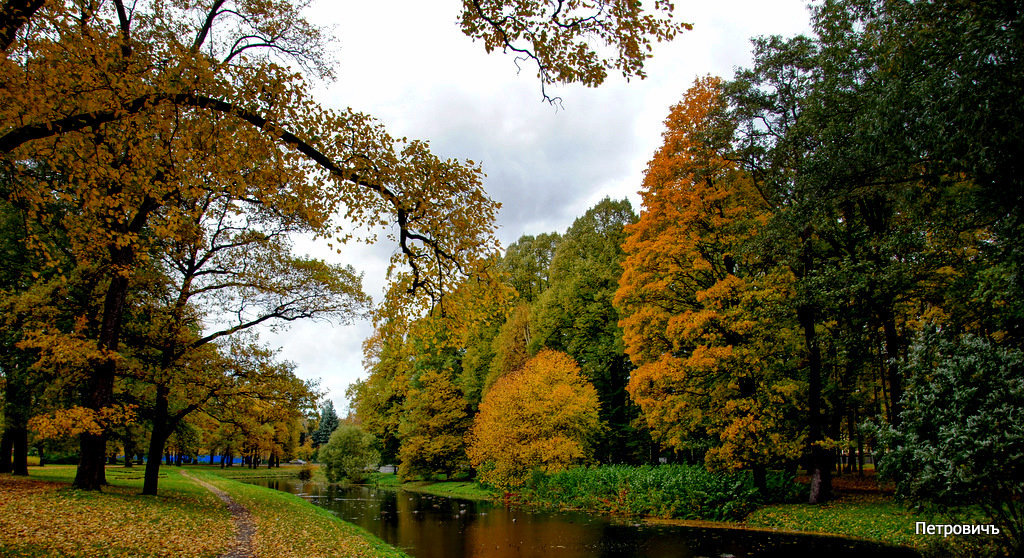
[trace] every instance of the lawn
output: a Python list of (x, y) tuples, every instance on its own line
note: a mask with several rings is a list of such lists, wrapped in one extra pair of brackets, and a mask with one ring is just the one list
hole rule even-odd
[[(109, 486), (99, 493), (74, 490), (70, 486), (75, 470), (74, 466), (31, 467), (29, 478), (0, 475), (0, 557), (184, 557), (217, 557), (228, 549), (234, 537), (234, 525), (225, 504), (206, 489), (181, 476), (182, 468), (162, 467), (159, 496), (141, 496), (142, 468), (108, 467), (107, 472)], [(207, 467), (187, 467), (189, 473), (219, 487), (249, 509), (258, 528), (254, 539), (258, 555), (280, 557), (400, 557), (404, 555), (366, 532), (297, 497), (269, 489), (248, 485), (214, 474), (215, 469)], [(244, 473), (230, 472), (252, 477), (259, 469)]]

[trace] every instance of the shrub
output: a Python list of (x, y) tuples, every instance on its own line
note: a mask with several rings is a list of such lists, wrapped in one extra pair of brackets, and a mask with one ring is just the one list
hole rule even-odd
[(1005, 546), (1018, 556), (1024, 553), (1024, 432), (1020, 420), (1024, 413), (1024, 352), (1002, 347), (975, 336), (951, 338), (933, 329), (924, 331), (912, 347), (905, 374), (909, 378), (899, 424), (878, 429), (879, 440), (888, 450), (879, 462), (880, 473), (896, 481), (897, 496), (916, 502), (927, 502), (946, 509), (977, 504), (1001, 530)]
[[(527, 488), (522, 493), (522, 497), (532, 503), (548, 506), (591, 510), (618, 514), (658, 516), (664, 518), (722, 520), (742, 519), (764, 501), (753, 484), (752, 475), (746, 472), (731, 474), (709, 472), (703, 465), (680, 465), (642, 466), (607, 465), (591, 468), (581, 467), (550, 474), (535, 474)], [(795, 493), (792, 476), (779, 472), (770, 472), (768, 476), (769, 492), (789, 500)]]
[(347, 479), (354, 483), (363, 482), (368, 477), (367, 470), (379, 461), (379, 454), (374, 448), (374, 437), (353, 424), (342, 424), (335, 429), (326, 445), (322, 446), (319, 451), (319, 457), (326, 469), (326, 475), (329, 482), (337, 482), (342, 479)]
[(299, 480), (307, 481), (312, 479), (315, 470), (313, 466), (307, 463), (303, 465), (299, 471), (297, 476)]

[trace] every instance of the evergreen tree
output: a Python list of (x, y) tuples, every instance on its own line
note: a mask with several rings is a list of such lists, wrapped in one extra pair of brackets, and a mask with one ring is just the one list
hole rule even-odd
[(327, 443), (332, 434), (339, 424), (339, 419), (333, 405), (332, 401), (328, 400), (321, 408), (321, 414), (317, 429), (311, 435), (315, 448)]

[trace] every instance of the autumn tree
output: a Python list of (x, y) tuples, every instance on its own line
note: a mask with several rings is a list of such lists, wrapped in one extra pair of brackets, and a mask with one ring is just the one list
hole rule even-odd
[(575, 464), (586, 463), (593, 458), (594, 443), (604, 430), (599, 417), (599, 403), (596, 390), (581, 376), (579, 368), (570, 356), (546, 349), (529, 360), (522, 369), (500, 379), (485, 396), (468, 437), (468, 455), (481, 481), (506, 490), (520, 486), (527, 480), (532, 469), (537, 468), (545, 472), (556, 472)]
[[(124, 318), (133, 275), (153, 248), (153, 241), (180, 241), (194, 230), (196, 205), (180, 201), (201, 199), (204, 188), (227, 187), (229, 192), (278, 211), (282, 216), (303, 221), (308, 229), (331, 235), (334, 227), (327, 219), (341, 203), (351, 209), (363, 202), (334, 193), (315, 192), (307, 178), (311, 168), (291, 147), (296, 141), (280, 143), (281, 135), (265, 133), (266, 115), (276, 116), (274, 111), (262, 111), (258, 119), (249, 111), (235, 121), (222, 110), (212, 119), (197, 113), (197, 106), (183, 107), (172, 103), (169, 107), (118, 112), (126, 118), (113, 118), (105, 113), (90, 121), (104, 128), (98, 136), (97, 129), (54, 130), (64, 133), (38, 136), (22, 127), (5, 135), (5, 148), (15, 160), (32, 159), (36, 148), (55, 155), (47, 158), (47, 165), (63, 175), (61, 196), (78, 210), (60, 217), (42, 212), (48, 190), (30, 169), (19, 169), (19, 187), (11, 195), (27, 207), (28, 214), (69, 232), (78, 262), (99, 261), (106, 279), (103, 309), (88, 334), (100, 357), (88, 381), (86, 407), (98, 412), (112, 403)], [(75, 59), (77, 51), (64, 47), (60, 59), (49, 59), (48, 45), (68, 43), (87, 50), (95, 46), (79, 38), (93, 32), (102, 37), (104, 19), (77, 20), (59, 9), (33, 23), (53, 33), (28, 36), (26, 47), (48, 62), (30, 67), (41, 71), (39, 85), (49, 70), (101, 81), (103, 73), (136, 63), (144, 64), (147, 54), (177, 60), (172, 53), (113, 48), (103, 52), (118, 63), (87, 72), (77, 66), (95, 61)], [(252, 99), (253, 108), (277, 106), (286, 98), (306, 107), (299, 79), (264, 58), (253, 58), (248, 68), (201, 56), (192, 60), (218, 69), (223, 86), (235, 82), (231, 72), (264, 71), (262, 100)], [(130, 41), (187, 53), (200, 51), (210, 27), (196, 29), (196, 41), (187, 47), (178, 43), (184, 34), (164, 33), (171, 21), (140, 18), (139, 28), (131, 29), (125, 20), (111, 41), (116, 45), (138, 46)], [(330, 161), (349, 158), (320, 152), (305, 144), (306, 158), (316, 150), (316, 158), (334, 176), (347, 176), (343, 181), (320, 185), (351, 185), (350, 192), (362, 198), (379, 196), (384, 205), (363, 204), (363, 212), (387, 211), (400, 196), (377, 182), (368, 185), (367, 179), (352, 180), (352, 175)], [(103, 435), (83, 437), (79, 486), (95, 488), (103, 483), (100, 451)], [(381, 141), (394, 160), (403, 159), (413, 166), (433, 164), (421, 145), (411, 145), (400, 154), (386, 135), (358, 125), (362, 140)], [(40, 95), (30, 102), (40, 117), (45, 119), (46, 95), (56, 95), (64, 103), (90, 106), (88, 100), (66, 91), (54, 91), (25, 84), (25, 91)], [(404, 255), (415, 254), (419, 242), (433, 243), (429, 236), (414, 232), (418, 225), (406, 224), (406, 209), (398, 210)], [(454, 163), (440, 163), (439, 172), (448, 186), (467, 178), (475, 183), (474, 170)], [(325, 124), (309, 112), (282, 117), (311, 137), (330, 138), (330, 133), (318, 132), (298, 121), (305, 117), (306, 124)], [(430, 290), (431, 276), (419, 273), (423, 266), (414, 264), (410, 285), (422, 294)], [(120, 92), (122, 98), (145, 93), (157, 80), (120, 81), (133, 90)], [(431, 195), (411, 193), (422, 174), (414, 171), (401, 182), (407, 193), (425, 203)], [(245, 147), (243, 159), (228, 160), (225, 141), (229, 137)], [(209, 142), (209, 152), (218, 154), (219, 162), (210, 157), (192, 157), (190, 150), (199, 140)], [(477, 186), (471, 186), (459, 208), (478, 201), (489, 205)], [(106, 155), (97, 158), (83, 155), (83, 138), (100, 147)], [(24, 105), (5, 104), (17, 121), (25, 121)], [(223, 53), (230, 59), (246, 55), (249, 45), (238, 43), (240, 51)], [(369, 151), (344, 141), (332, 144), (332, 149), (346, 145), (368, 157)], [(305, 24), (298, 33), (315, 40), (315, 34)], [(116, 160), (120, 175), (103, 175)], [(215, 5), (208, 23), (225, 14)], [(244, 21), (242, 28), (258, 23), (265, 14)], [(177, 66), (175, 81), (192, 72)], [(336, 130), (348, 128), (337, 119), (327, 127)], [(451, 250), (455, 263), (467, 253)], [(292, 7), (282, 4), (272, 9), (286, 11)], [(196, 183), (195, 177), (207, 178), (208, 183)], [(189, 88), (188, 78), (176, 88)], [(392, 164), (388, 169), (398, 171), (400, 164)], [(367, 217), (368, 222), (379, 222), (378, 217)], [(70, 340), (54, 338), (53, 342), (66, 343)], [(365, 117), (356, 116), (357, 122), (366, 123)], [(245, 103), (244, 95), (234, 100)]]
[[(158, 2), (126, 7), (120, 0), (98, 5), (70, 1), (48, 4), (10, 0), (2, 3), (0, 85), (2, 96), (0, 150), (16, 171), (24, 172), (24, 161), (44, 161), (66, 175), (68, 187), (59, 194), (77, 205), (85, 221), (61, 224), (83, 236), (78, 246), (99, 246), (107, 282), (102, 311), (89, 338), (102, 358), (86, 382), (86, 407), (97, 413), (111, 404), (124, 310), (134, 270), (150, 238), (174, 237), (181, 222), (172, 203), (185, 189), (183, 177), (204, 176), (203, 172), (245, 176), (234, 163), (259, 160), (281, 195), (277, 202), (264, 195), (260, 201), (290, 211), (320, 214), (316, 227), (323, 236), (338, 233), (326, 218), (337, 210), (361, 225), (395, 224), (396, 262), (410, 266), (394, 278), (430, 305), (487, 240), (494, 205), (480, 191), (475, 167), (435, 159), (421, 142), (396, 142), (363, 114), (325, 112), (309, 99), (303, 78), (277, 62), (283, 58), (320, 75), (328, 73), (322, 63), (323, 34), (302, 18), (293, 3), (253, 4), (219, 1), (170, 7)], [(460, 22), (465, 34), (482, 40), (486, 49), (510, 49), (537, 62), (541, 83), (601, 83), (610, 69), (641, 78), (651, 42), (668, 39), (684, 27), (668, 20), (669, 5), (657, 5), (653, 15), (636, 6), (581, 3), (563, 11), (561, 5), (532, 2), (466, 2)], [(192, 122), (215, 122), (234, 131), (216, 150), (225, 165), (202, 168), (201, 158), (189, 159)], [(84, 436), (77, 487), (97, 489), (103, 482), (104, 434)], [(32, 218), (46, 217), (41, 208), (49, 190), (27, 183), (12, 196), (24, 201)], [(595, 43), (608, 45), (617, 55), (606, 57)], [(248, 157), (238, 157), (237, 147), (246, 145)], [(264, 149), (267, 156), (251, 158), (254, 149)]]
[[(261, 324), (276, 326), (303, 319), (346, 321), (360, 314), (368, 303), (353, 269), (294, 254), (290, 236), (309, 230), (308, 222), (228, 193), (229, 188), (209, 189), (198, 198), (178, 201), (190, 206), (191, 223), (183, 223), (181, 236), (156, 242), (150, 259), (154, 268), (150, 274), (137, 274), (136, 284), (149, 286), (146, 297), (136, 297), (136, 304), (147, 304), (140, 332), (127, 328), (125, 344), (151, 356), (147, 367), (152, 373), (138, 379), (156, 385), (151, 414), (150, 457), (144, 493), (154, 493), (162, 445), (177, 423), (215, 397), (222, 397), (223, 380), (217, 376), (217, 367), (193, 367), (187, 374), (182, 364), (207, 344), (232, 339)], [(188, 403), (171, 407), (171, 399), (184, 399), (172, 390), (189, 389)], [(214, 378), (203, 377), (203, 371), (213, 371)]]
[(643, 210), (637, 224), (626, 226), (625, 261), (615, 300), (621, 312), (626, 349), (637, 369), (631, 374), (628, 389), (657, 441), (678, 451), (710, 447), (704, 458), (709, 466), (722, 469), (753, 468), (758, 486), (765, 489), (765, 467), (799, 457), (800, 423), (796, 412), (801, 388), (792, 355), (799, 350), (792, 319), (785, 315), (792, 292), (792, 276), (763, 262), (747, 245), (768, 215), (767, 207), (748, 176), (729, 160), (733, 127), (718, 78), (699, 79), (667, 117), (664, 143), (649, 163), (642, 190)]
[(397, 463), (400, 442), (398, 433), (403, 408), (407, 397), (409, 376), (411, 372), (411, 357), (407, 343), (407, 332), (404, 322), (397, 319), (385, 321), (377, 327), (373, 335), (363, 342), (364, 359), (363, 364), (368, 373), (367, 377), (350, 385), (346, 392), (361, 426), (374, 437), (383, 463)]

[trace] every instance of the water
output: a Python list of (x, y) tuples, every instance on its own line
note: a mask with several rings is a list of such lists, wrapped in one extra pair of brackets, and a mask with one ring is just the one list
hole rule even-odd
[(253, 483), (294, 493), (330, 510), (341, 518), (362, 527), (387, 542), (418, 558), (536, 558), (556, 556), (560, 558), (616, 558), (623, 557), (674, 558), (781, 558), (785, 557), (870, 558), (920, 558), (914, 551), (831, 537), (768, 533), (735, 529), (716, 529), (649, 524), (582, 513), (533, 511), (496, 504), (361, 486), (343, 488), (293, 480), (258, 480)]

